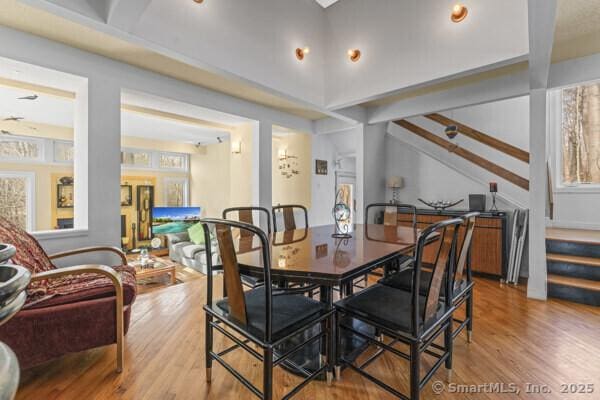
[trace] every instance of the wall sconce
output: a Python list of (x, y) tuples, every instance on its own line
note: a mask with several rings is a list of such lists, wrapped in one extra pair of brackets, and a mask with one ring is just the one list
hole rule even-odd
[(467, 7), (462, 4), (455, 4), (452, 10), (451, 16), (451, 20), (456, 23), (460, 22), (466, 18), (468, 14), (468, 10)]
[(356, 62), (360, 60), (361, 56), (361, 51), (358, 49), (349, 49), (347, 53), (349, 57), (349, 58), (352, 62)]
[(231, 142), (231, 150), (232, 154), (241, 154), (241, 141)]
[(391, 189), (392, 189), (393, 193), (392, 202), (393, 204), (399, 203), (398, 194), (398, 190), (402, 188), (404, 186), (404, 182), (402, 177), (398, 176), (392, 176), (388, 178), (387, 183), (387, 187)]
[(296, 48), (295, 52), (296, 58), (300, 61), (302, 61), (304, 59), (305, 55), (309, 54), (310, 50), (310, 48), (309, 47), (306, 47), (302, 48)]

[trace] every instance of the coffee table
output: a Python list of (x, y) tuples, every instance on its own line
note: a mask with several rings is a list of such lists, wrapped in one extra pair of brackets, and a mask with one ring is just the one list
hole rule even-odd
[(141, 280), (166, 275), (170, 275), (172, 285), (176, 283), (176, 263), (166, 258), (150, 255), (147, 263), (143, 266), (138, 254), (132, 254), (127, 256), (128, 262), (129, 265), (135, 268), (136, 272), (136, 279)]

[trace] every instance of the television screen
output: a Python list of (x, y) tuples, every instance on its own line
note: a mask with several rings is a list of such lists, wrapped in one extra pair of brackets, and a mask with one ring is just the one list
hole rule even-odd
[(172, 233), (179, 233), (185, 231), (200, 220), (201, 211), (201, 207), (154, 207), (152, 210), (152, 234), (156, 235)]

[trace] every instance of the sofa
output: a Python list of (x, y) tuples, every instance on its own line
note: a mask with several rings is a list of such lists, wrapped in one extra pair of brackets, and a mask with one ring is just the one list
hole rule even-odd
[[(191, 241), (187, 232), (182, 232), (180, 233), (171, 233), (166, 235), (168, 246), (170, 259), (180, 264), (198, 271), (204, 274), (207, 272), (207, 264), (205, 248), (205, 244), (196, 244)], [(217, 266), (220, 262), (217, 243), (214, 239), (211, 243), (212, 263)]]

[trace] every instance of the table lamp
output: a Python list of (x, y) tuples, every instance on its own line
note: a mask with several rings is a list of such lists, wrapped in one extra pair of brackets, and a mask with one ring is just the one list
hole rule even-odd
[(387, 183), (387, 187), (391, 189), (392, 189), (392, 199), (391, 203), (399, 203), (398, 194), (399, 188), (400, 190), (403, 186), (403, 178), (399, 176), (392, 176), (388, 178)]

